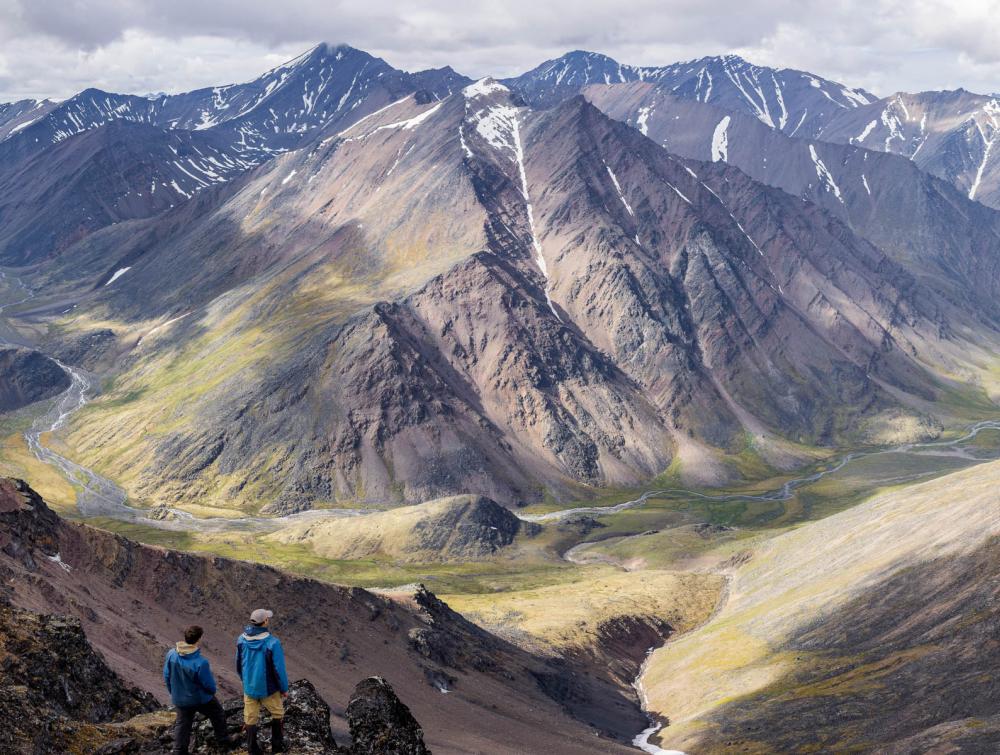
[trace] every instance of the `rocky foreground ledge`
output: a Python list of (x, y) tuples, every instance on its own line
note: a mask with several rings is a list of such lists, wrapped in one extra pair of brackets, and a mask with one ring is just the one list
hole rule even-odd
[[(119, 755), (171, 753), (174, 710), (160, 707), (150, 694), (125, 683), (90, 645), (78, 620), (68, 617), (37, 614), (0, 601), (0, 720), (0, 752)], [(358, 683), (346, 709), (352, 743), (339, 745), (330, 730), (330, 707), (307, 679), (292, 683), (286, 705), (286, 738), (292, 752), (307, 755), (429, 755), (421, 728), (386, 680), (373, 676)], [(207, 754), (217, 752), (208, 721), (201, 718), (195, 727), (190, 752)], [(240, 737), (242, 721), (242, 698), (223, 701), (232, 738)], [(268, 751), (269, 727), (261, 726), (261, 738)]]
[[(405, 704), (401, 702), (388, 682), (378, 677), (372, 677), (359, 682), (347, 708), (352, 741), (349, 746), (339, 746), (330, 729), (330, 708), (307, 679), (291, 683), (286, 704), (286, 742), (291, 752), (306, 755), (431, 755), (424, 743), (422, 730)], [(132, 719), (112, 728), (121, 731), (122, 735), (98, 748), (95, 755), (124, 755), (134, 753), (171, 753), (173, 714), (171, 710), (161, 709)], [(194, 729), (190, 750), (193, 755), (218, 753), (208, 720), (200, 719)], [(243, 702), (240, 697), (223, 702), (231, 737), (240, 741), (242, 721)], [(261, 727), (260, 739), (265, 750), (269, 752), (270, 729), (266, 724)]]

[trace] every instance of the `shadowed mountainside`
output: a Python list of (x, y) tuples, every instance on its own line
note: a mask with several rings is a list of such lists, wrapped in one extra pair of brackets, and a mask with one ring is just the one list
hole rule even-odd
[(1000, 464), (991, 462), (932, 481), (881, 494), (841, 513), (807, 524), (748, 548), (740, 562), (730, 566), (729, 598), (713, 620), (653, 653), (644, 680), (650, 707), (671, 721), (661, 736), (672, 746), (695, 752), (729, 752), (734, 745), (747, 752), (793, 751), (808, 746), (834, 751), (924, 752), (935, 743), (947, 749), (965, 741), (970, 752), (991, 752), (997, 739), (995, 684), (988, 670), (996, 667), (1000, 520), (995, 491)]
[(54, 397), (66, 390), (70, 385), (70, 376), (53, 360), (39, 352), (27, 349), (0, 345), (0, 412), (11, 412), (35, 402)]

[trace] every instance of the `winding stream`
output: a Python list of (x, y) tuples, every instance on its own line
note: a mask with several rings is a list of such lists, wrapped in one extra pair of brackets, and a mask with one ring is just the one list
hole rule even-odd
[[(740, 494), (710, 495), (678, 488), (648, 491), (637, 498), (617, 505), (580, 507), (537, 515), (518, 515), (523, 520), (535, 522), (556, 521), (579, 515), (604, 516), (643, 506), (650, 498), (670, 494), (681, 494), (709, 501), (788, 501), (799, 488), (817, 481), (844, 468), (853, 461), (872, 456), (893, 453), (918, 453), (923, 450), (936, 451), (935, 455), (957, 455), (965, 458), (976, 459), (956, 447), (961, 443), (975, 438), (981, 431), (1000, 428), (1000, 421), (985, 420), (974, 424), (961, 436), (952, 440), (902, 444), (894, 447), (864, 452), (853, 452), (846, 454), (829, 467), (806, 476), (790, 480), (774, 490), (757, 495)], [(661, 730), (663, 725), (649, 714), (643, 679), (649, 661), (656, 648), (650, 648), (633, 684), (642, 708), (648, 715), (651, 725), (635, 736), (632, 742), (634, 746), (651, 755), (686, 755), (681, 751), (664, 749), (648, 741)], [(562, 558), (574, 564), (582, 563), (577, 554), (596, 544), (595, 542), (582, 542), (564, 552)], [(913, 481), (930, 473), (897, 477), (882, 482)], [(716, 608), (716, 613), (725, 601), (724, 597)]]
[[(982, 431), (992, 429), (1000, 430), (1000, 420), (984, 420), (973, 425), (961, 436), (952, 440), (903, 444), (883, 449), (847, 453), (831, 466), (806, 476), (789, 480), (776, 489), (760, 494), (733, 494), (711, 495), (681, 488), (672, 488), (647, 491), (635, 499), (611, 506), (597, 506), (581, 507), (534, 515), (518, 514), (521, 520), (534, 522), (557, 521), (580, 515), (604, 516), (643, 506), (650, 498), (671, 494), (680, 494), (703, 500), (723, 502), (730, 501), (783, 501), (791, 499), (797, 489), (817, 481), (842, 469), (853, 461), (878, 455), (919, 452), (924, 449), (934, 449), (947, 450), (974, 438)], [(894, 478), (894, 482), (920, 478), (921, 474), (907, 477)]]
[(127, 493), (115, 483), (92, 470), (71, 460), (42, 444), (41, 437), (44, 433), (56, 431), (64, 427), (69, 418), (86, 404), (92, 385), (91, 380), (84, 372), (55, 360), (71, 377), (71, 386), (58, 397), (50, 410), (36, 419), (24, 436), (31, 451), (40, 461), (56, 468), (77, 490), (77, 509), (83, 517), (107, 517), (172, 531), (228, 531), (269, 532), (296, 521), (354, 516), (370, 513), (362, 510), (312, 510), (280, 517), (248, 517), (230, 518), (223, 517), (199, 518), (182, 510), (169, 508), (170, 519), (152, 519), (147, 510), (129, 506)]

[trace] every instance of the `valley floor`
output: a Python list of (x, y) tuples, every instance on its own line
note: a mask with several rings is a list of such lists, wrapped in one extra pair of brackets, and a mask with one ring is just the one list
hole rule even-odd
[[(166, 529), (138, 518), (87, 517), (87, 522), (150, 544), (268, 564), (327, 582), (376, 588), (404, 597), (409, 584), (423, 583), (463, 615), (498, 636), (533, 653), (563, 659), (584, 670), (610, 669), (624, 688), (638, 675), (648, 650), (667, 643), (648, 658), (639, 680), (650, 712), (667, 725), (651, 739), (690, 752), (707, 752), (738, 735), (762, 753), (780, 744), (746, 732), (756, 712), (794, 701), (849, 699), (860, 690), (879, 688), (895, 669), (923, 658), (926, 650), (916, 640), (883, 658), (839, 647), (814, 649), (809, 642), (831, 643), (820, 619), (835, 606), (859, 622), (860, 604), (878, 594), (878, 585), (909, 569), (927, 569), (931, 558), (952, 558), (940, 578), (969, 568), (969, 560), (989, 560), (988, 536), (1000, 534), (1000, 508), (992, 491), (999, 471), (1000, 429), (988, 422), (938, 442), (834, 455), (805, 471), (725, 490), (624, 491), (583, 507), (536, 506), (518, 514), (542, 525), (541, 531), (484, 560), (415, 562), (376, 553), (362, 559), (324, 559), (306, 543), (282, 543), (239, 521), (202, 531), (185, 527)], [(20, 438), (41, 414), (38, 408), (5, 418), (0, 471), (35, 480), (65, 516), (80, 518), (74, 501), (82, 489), (38, 460)], [(824, 707), (804, 712), (802, 721), (824, 720), (825, 743), (848, 747), (864, 744), (858, 730), (837, 728)], [(809, 741), (812, 725), (786, 723), (773, 727), (782, 747), (795, 749)], [(972, 724), (962, 724), (936, 736), (961, 738)], [(890, 621), (892, 607), (883, 605), (881, 621)], [(44, 442), (58, 448), (58, 440), (45, 436)]]

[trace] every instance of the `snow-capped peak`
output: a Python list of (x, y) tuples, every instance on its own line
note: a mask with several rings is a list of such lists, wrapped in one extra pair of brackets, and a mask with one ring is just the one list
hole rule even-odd
[(462, 89), (463, 93), (466, 98), (471, 99), (480, 96), (484, 96), (499, 92), (504, 92), (509, 93), (510, 90), (504, 85), (489, 77), (485, 77)]

